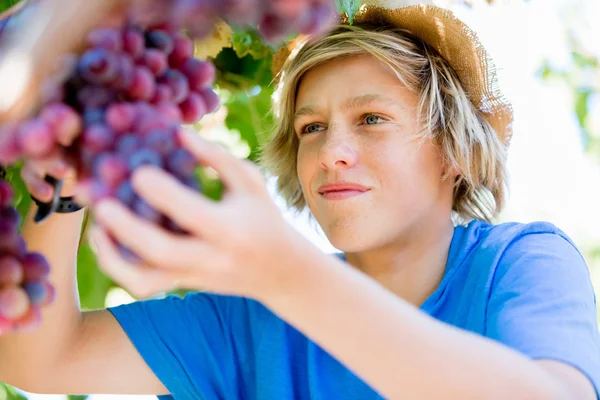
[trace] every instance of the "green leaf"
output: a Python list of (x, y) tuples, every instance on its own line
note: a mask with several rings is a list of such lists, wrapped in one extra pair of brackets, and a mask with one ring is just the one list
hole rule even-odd
[(0, 13), (3, 12), (14, 5), (15, 4), (19, 3), (21, 0), (0, 0)]
[(106, 275), (99, 270), (96, 257), (86, 240), (81, 243), (78, 255), (78, 266), (77, 271), (78, 287), (82, 309), (87, 310), (104, 308), (108, 291), (116, 285)]
[(87, 400), (89, 396), (87, 395), (68, 395), (67, 398), (67, 400)]
[(575, 94), (575, 112), (579, 123), (582, 128), (586, 128), (586, 122), (588, 115), (588, 100), (592, 92), (588, 90), (584, 91), (578, 90)]
[(263, 86), (259, 88), (257, 87), (249, 91), (235, 93), (225, 104), (228, 109), (228, 114), (226, 120), (227, 127), (231, 130), (235, 130), (239, 132), (243, 140), (247, 142), (250, 147), (251, 151), (249, 159), (255, 161), (258, 155), (260, 146), (266, 141), (269, 136), (271, 127), (273, 122), (273, 118), (270, 112), (271, 108), (271, 98), (273, 91), (272, 86)]
[(362, 0), (335, 0), (335, 4), (338, 12), (347, 14), (349, 23), (352, 24), (354, 19), (355, 14), (357, 13), (360, 8), (362, 4)]
[(27, 400), (27, 397), (26, 397), (19, 392), (13, 387), (9, 385), (0, 382), (0, 400)]

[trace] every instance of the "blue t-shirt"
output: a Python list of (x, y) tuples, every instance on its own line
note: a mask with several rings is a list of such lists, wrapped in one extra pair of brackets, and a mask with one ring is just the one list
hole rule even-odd
[[(598, 331), (595, 296), (585, 261), (568, 237), (554, 226), (546, 223), (492, 225), (474, 220), (467, 226), (456, 226), (450, 248), (445, 273), (439, 288), (420, 306), (422, 311), (444, 322), (503, 343), (534, 359), (558, 360), (574, 366), (590, 377), (598, 392), (600, 388), (600, 339)], [(179, 400), (218, 399), (301, 399), (328, 400), (336, 398), (368, 400), (383, 398), (350, 371), (310, 340), (258, 302), (239, 297), (191, 293), (182, 298), (176, 296), (142, 301), (110, 309), (146, 362), (172, 394), (162, 398)]]

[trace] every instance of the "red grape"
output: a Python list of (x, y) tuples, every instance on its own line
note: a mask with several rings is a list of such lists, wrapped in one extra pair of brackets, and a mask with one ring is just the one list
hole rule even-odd
[(200, 93), (203, 98), (207, 108), (206, 112), (209, 113), (213, 113), (219, 108), (220, 104), (218, 95), (211, 89), (209, 88), (205, 88), (207, 89), (203, 89)]
[(98, 179), (109, 187), (115, 188), (125, 181), (128, 176), (128, 164), (123, 158), (116, 154), (112, 153), (106, 153), (108, 154), (103, 154), (96, 158), (96, 167), (95, 174)]
[(115, 52), (120, 52), (123, 47), (123, 40), (121, 32), (117, 29), (113, 28), (97, 28), (89, 33), (87, 39), (88, 46), (91, 47), (100, 48)]
[(143, 53), (145, 48), (143, 32), (139, 29), (132, 27), (128, 27), (124, 29), (123, 36), (123, 45), (124, 51), (130, 55), (135, 59), (139, 58)]
[(188, 37), (181, 34), (174, 35), (173, 50), (168, 56), (168, 62), (170, 66), (176, 68), (187, 60), (193, 57), (194, 48), (194, 44)]
[(3, 255), (5, 256), (0, 256), (0, 287), (11, 285), (17, 286), (23, 282), (24, 275), (22, 266), (18, 259), (12, 256)]
[(41, 119), (34, 119), (29, 121), (24, 122), (20, 128), (17, 139), (19, 147), (22, 153), (31, 158), (42, 158), (49, 155), (52, 151), (54, 149), (55, 143), (51, 130), (47, 123)]
[(34, 252), (30, 252), (21, 259), (21, 263), (23, 268), (24, 276), (24, 281), (27, 282), (43, 281), (47, 278), (50, 272), (50, 267), (44, 256), (40, 253)]
[(137, 66), (135, 70), (133, 81), (129, 90), (127, 94), (131, 99), (136, 100), (149, 100), (153, 97), (155, 89), (156, 84), (151, 70), (144, 66)]
[(216, 72), (214, 65), (207, 61), (202, 61), (194, 58), (190, 58), (178, 68), (185, 75), (188, 80), (190, 89), (195, 91), (199, 91), (210, 86), (214, 83)]
[(154, 76), (159, 77), (163, 75), (167, 71), (168, 67), (168, 58), (166, 54), (158, 49), (154, 49), (150, 48), (145, 51), (139, 64), (146, 67), (152, 72)]
[(7, 182), (3, 180), (0, 180), (0, 207), (2, 208), (8, 208), (13, 201), (14, 197), (14, 191), (11, 185)]
[(183, 122), (190, 124), (194, 123), (202, 118), (207, 112), (207, 104), (202, 95), (192, 92), (179, 106), (181, 110), (183, 117)]
[(137, 116), (135, 107), (128, 103), (116, 103), (109, 106), (106, 111), (106, 121), (109, 127), (114, 131), (118, 133), (126, 132), (133, 128)]
[(95, 124), (86, 128), (83, 133), (82, 137), (83, 145), (88, 149), (97, 154), (110, 148), (114, 142), (116, 135), (108, 126), (99, 124)]
[(174, 69), (169, 69), (160, 79), (160, 83), (166, 84), (172, 91), (173, 95), (172, 102), (178, 104), (184, 100), (187, 96), (190, 89), (189, 85), (188, 80), (184, 74)]
[(6, 318), (13, 320), (23, 317), (27, 312), (31, 304), (27, 293), (24, 289), (17, 286), (12, 286), (0, 289), (0, 315)]
[(57, 141), (61, 143), (66, 143), (76, 137), (77, 134), (81, 131), (83, 124), (82, 118), (80, 116), (74, 109), (63, 103), (52, 103), (44, 108), (41, 114), (41, 118), (47, 123)]

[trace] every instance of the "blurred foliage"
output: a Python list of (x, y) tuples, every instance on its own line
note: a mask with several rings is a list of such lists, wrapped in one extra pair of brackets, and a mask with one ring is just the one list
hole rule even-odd
[(592, 126), (590, 115), (591, 99), (600, 94), (600, 61), (597, 56), (583, 49), (574, 38), (571, 34), (568, 42), (571, 48), (570, 55), (572, 61), (567, 69), (561, 69), (557, 67), (553, 67), (551, 63), (547, 61), (543, 64), (539, 71), (539, 76), (546, 81), (559, 80), (567, 84), (572, 94), (574, 114), (579, 125), (583, 143), (588, 153), (597, 160), (600, 161), (600, 126)]
[[(273, 91), (271, 65), (275, 47), (263, 41), (258, 33), (252, 29), (233, 28), (221, 23), (210, 38), (196, 43), (196, 56), (211, 59), (217, 68), (217, 90), (222, 100), (222, 109), (214, 115), (206, 117), (195, 126), (201, 134), (225, 144), (237, 155), (256, 161), (260, 147), (268, 137), (271, 124), (270, 103)], [(560, 79), (568, 82), (573, 92), (574, 102), (573, 106), (587, 149), (600, 159), (600, 132), (594, 132), (589, 124), (589, 100), (591, 95), (600, 91), (600, 65), (599, 60), (581, 50), (576, 41), (572, 39), (572, 55), (574, 67), (567, 70), (553, 69), (548, 62), (540, 69), (540, 77), (544, 79)], [(114, 282), (100, 271), (93, 252), (84, 239), (81, 244), (78, 257), (78, 285), (82, 308), (87, 310), (107, 307), (107, 297), (112, 288), (117, 288)], [(8, 170), (8, 178), (15, 187), (17, 209), (24, 215), (28, 209), (31, 201), (19, 174), (20, 165), (15, 165)], [(218, 200), (221, 194), (222, 187), (217, 179), (206, 171), (198, 171), (198, 179), (202, 182), (205, 195)], [(339, 11), (347, 12), (352, 16), (359, 8), (362, 0), (334, 0)], [(0, 400), (26, 399), (13, 388), (0, 383)], [(20, 0), (0, 0), (1, 13)], [(83, 399), (87, 396), (68, 396), (68, 400)], [(595, 85), (590, 85), (588, 76), (595, 76)], [(469, 0), (460, 0), (467, 4), (473, 3)]]

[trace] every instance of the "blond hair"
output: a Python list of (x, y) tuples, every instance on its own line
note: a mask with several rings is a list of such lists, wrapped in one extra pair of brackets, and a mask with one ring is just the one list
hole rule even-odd
[(447, 172), (457, 171), (458, 175), (454, 183), (453, 204), (454, 217), (463, 222), (475, 219), (490, 221), (498, 215), (504, 203), (506, 174), (505, 145), (492, 127), (470, 101), (455, 71), (440, 55), (429, 46), (404, 30), (390, 27), (375, 27), (343, 24), (337, 27), (325, 36), (307, 40), (285, 63), (281, 71), (280, 80), (274, 97), (273, 110), (275, 121), (273, 136), (262, 148), (261, 162), (277, 180), (277, 188), (289, 206), (300, 212), (307, 206), (298, 180), (296, 160), (299, 142), (293, 126), (296, 95), (301, 79), (311, 68), (335, 58), (369, 54), (390, 67), (402, 84), (419, 97), (418, 114), (422, 119), (423, 131), (416, 133), (432, 140), (441, 151)]

